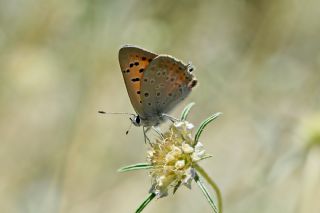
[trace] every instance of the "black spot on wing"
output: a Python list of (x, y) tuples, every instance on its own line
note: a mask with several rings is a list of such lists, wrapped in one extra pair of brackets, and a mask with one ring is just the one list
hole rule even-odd
[(140, 78), (135, 78), (131, 79), (132, 82), (136, 82), (140, 81)]

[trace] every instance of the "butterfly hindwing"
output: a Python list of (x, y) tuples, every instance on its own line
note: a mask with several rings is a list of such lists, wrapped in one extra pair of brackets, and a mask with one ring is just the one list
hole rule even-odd
[(142, 107), (140, 95), (141, 91), (141, 80), (144, 73), (149, 64), (157, 55), (138, 47), (129, 45), (124, 45), (119, 51), (119, 61), (126, 87), (132, 105), (137, 113), (142, 116), (144, 115), (144, 111)]
[(141, 95), (142, 107), (144, 111), (144, 114), (148, 116), (149, 118), (156, 117), (171, 110), (187, 96), (191, 91), (192, 87), (195, 87), (196, 81), (193, 75), (190, 70), (191, 67), (172, 57), (167, 55), (159, 55), (152, 61), (146, 69), (142, 78), (141, 87)]

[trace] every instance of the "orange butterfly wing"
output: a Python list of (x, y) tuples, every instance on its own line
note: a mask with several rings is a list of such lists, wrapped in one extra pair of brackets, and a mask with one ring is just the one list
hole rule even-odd
[(157, 55), (138, 47), (130, 45), (124, 45), (119, 51), (119, 60), (120, 66), (123, 76), (128, 94), (132, 105), (137, 114), (143, 117), (144, 116), (144, 112), (142, 109), (141, 99), (140, 95), (141, 81), (143, 74), (145, 70), (149, 64)]

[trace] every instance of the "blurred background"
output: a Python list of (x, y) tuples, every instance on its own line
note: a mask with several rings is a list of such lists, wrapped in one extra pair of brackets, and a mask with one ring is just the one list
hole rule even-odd
[[(118, 62), (118, 49), (125, 44), (134, 44), (154, 52), (169, 54), (186, 62), (192, 61), (199, 84), (189, 97), (170, 114), (177, 117), (188, 102), (197, 102), (188, 119), (196, 125), (211, 114), (220, 111), (225, 114), (204, 130), (201, 140), (207, 151), (214, 156), (201, 164), (222, 189), (225, 212), (250, 213), (262, 212), (301, 213), (318, 213), (320, 208), (320, 64), (320, 3), (316, 0), (299, 1), (289, 0), (235, 0), (167, 1), (136, 0), (132, 1), (72, 0), (0, 0), (0, 212), (17, 213), (30, 213), (133, 212), (148, 194), (150, 179), (146, 170), (121, 174), (115, 172), (120, 166), (146, 161), (146, 149), (141, 128), (132, 128), (128, 136), (124, 134), (130, 123), (127, 116), (112, 115), (106, 116), (97, 114), (98, 109), (113, 112), (134, 112), (129, 100)], [(181, 188), (175, 195), (153, 201), (144, 212), (211, 212), (210, 207), (196, 185), (191, 189)]]

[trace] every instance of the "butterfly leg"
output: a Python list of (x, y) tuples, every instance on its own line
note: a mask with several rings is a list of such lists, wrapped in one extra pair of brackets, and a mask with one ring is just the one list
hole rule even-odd
[(149, 138), (148, 138), (146, 134), (150, 129), (150, 127), (145, 128), (143, 125), (143, 128), (144, 140), (146, 144), (148, 140), (149, 145), (151, 142)]
[(169, 119), (170, 121), (174, 123), (175, 122), (179, 122), (180, 120), (171, 116), (167, 114), (163, 113), (162, 116)]
[(160, 128), (157, 126), (152, 126), (152, 128), (163, 140), (164, 138), (164, 137), (162, 133), (161, 132)]

